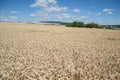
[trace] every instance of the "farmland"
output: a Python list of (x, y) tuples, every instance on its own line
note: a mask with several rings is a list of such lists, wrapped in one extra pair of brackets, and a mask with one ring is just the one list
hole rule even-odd
[(113, 30), (89, 28), (76, 28), (68, 27), (57, 25), (46, 25), (42, 23), (37, 24), (21, 23), (9, 23), (1, 22), (0, 25), (0, 80), (120, 80), (120, 31), (118, 30)]

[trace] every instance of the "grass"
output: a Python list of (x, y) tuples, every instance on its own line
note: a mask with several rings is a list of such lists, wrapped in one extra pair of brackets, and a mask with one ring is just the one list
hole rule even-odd
[(54, 25), (35, 24), (21, 23), (0, 23), (0, 79), (5, 80), (120, 80), (120, 44), (120, 31), (110, 30), (94, 29), (78, 28), (74, 28), (62, 26)]

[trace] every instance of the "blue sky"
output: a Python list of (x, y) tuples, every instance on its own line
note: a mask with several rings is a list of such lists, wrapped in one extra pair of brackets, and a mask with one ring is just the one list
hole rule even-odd
[(61, 21), (66, 22), (77, 21), (81, 21), (87, 23), (91, 22), (95, 22), (99, 24), (120, 24), (120, 0), (0, 0), (0, 21), (32, 21), (36, 22), (41, 21)]

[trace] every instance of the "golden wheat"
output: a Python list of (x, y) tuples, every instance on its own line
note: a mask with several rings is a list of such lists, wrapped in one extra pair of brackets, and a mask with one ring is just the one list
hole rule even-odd
[(118, 30), (110, 30), (98, 29), (76, 28), (69, 28), (64, 26), (52, 25), (37, 24), (19, 23), (0, 23), (0, 80), (120, 80), (120, 31)]

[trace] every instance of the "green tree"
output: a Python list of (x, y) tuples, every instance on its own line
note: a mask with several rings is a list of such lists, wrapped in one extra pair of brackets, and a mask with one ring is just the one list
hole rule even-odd
[(85, 26), (83, 22), (77, 22), (75, 21), (71, 23), (67, 23), (66, 26), (71, 27), (84, 27)]
[(66, 23), (66, 26), (69, 27), (73, 27), (72, 24), (73, 23)]
[(83, 22), (77, 22), (76, 26), (79, 27), (84, 27), (85, 26)]
[(77, 22), (75, 20), (72, 24), (73, 27), (77, 27)]
[(97, 24), (93, 22), (86, 24), (86, 27), (89, 28), (99, 28), (101, 27)]

